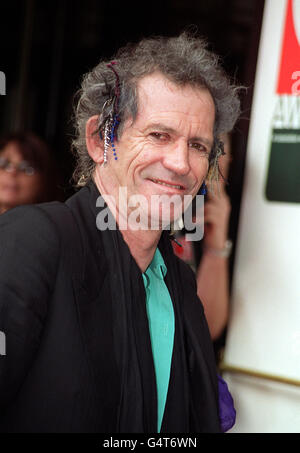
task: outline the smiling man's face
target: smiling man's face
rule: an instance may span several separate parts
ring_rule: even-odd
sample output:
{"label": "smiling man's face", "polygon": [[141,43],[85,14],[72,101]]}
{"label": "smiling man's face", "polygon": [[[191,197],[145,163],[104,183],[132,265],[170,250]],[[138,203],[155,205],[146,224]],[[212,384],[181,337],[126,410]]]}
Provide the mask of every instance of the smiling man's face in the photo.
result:
{"label": "smiling man's face", "polygon": [[149,208],[151,204],[152,195],[165,195],[169,197],[178,194],[182,204],[184,195],[196,195],[207,173],[209,156],[213,142],[213,131],[215,116],[215,109],[213,100],[208,90],[196,88],[189,85],[181,86],[175,84],[158,72],[141,79],[138,84],[138,115],[133,123],[131,118],[125,123],[123,131],[119,140],[115,142],[118,160],[114,161],[111,150],[107,166],[101,169],[101,178],[102,193],[108,193],[118,198],[119,187],[127,187],[128,200],[132,195],[143,195],[147,201]]}

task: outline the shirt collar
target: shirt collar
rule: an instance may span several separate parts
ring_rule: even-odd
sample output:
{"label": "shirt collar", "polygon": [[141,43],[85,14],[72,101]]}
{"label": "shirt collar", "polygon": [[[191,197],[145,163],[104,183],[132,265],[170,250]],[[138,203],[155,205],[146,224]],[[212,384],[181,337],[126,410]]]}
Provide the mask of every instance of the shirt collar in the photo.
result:
{"label": "shirt collar", "polygon": [[147,276],[148,277],[147,282],[151,277],[151,272],[157,277],[163,280],[167,272],[167,268],[158,247],[157,247],[153,258],[147,269],[143,275]]}

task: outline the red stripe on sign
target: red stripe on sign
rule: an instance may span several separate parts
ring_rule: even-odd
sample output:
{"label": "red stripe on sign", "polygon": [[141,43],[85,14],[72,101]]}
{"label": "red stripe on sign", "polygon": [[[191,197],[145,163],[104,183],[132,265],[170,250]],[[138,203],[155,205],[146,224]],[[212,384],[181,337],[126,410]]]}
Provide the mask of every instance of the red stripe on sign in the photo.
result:
{"label": "red stripe on sign", "polygon": [[293,79],[293,75],[296,71],[300,71],[300,44],[297,37],[295,26],[293,11],[293,0],[288,0],[285,25],[284,30],[282,50],[281,56],[280,69],[277,88],[276,92],[279,94],[287,94],[292,95],[292,87],[295,82],[295,76]]}

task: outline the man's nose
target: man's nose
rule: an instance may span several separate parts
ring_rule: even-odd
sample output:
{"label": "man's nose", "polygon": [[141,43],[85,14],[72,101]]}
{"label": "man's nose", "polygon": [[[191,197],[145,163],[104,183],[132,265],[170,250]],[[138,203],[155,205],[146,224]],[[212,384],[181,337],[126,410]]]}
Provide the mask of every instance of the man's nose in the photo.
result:
{"label": "man's nose", "polygon": [[183,140],[177,142],[167,150],[165,150],[163,154],[164,156],[163,162],[164,166],[175,173],[181,175],[185,175],[189,173],[190,169],[188,144]]}

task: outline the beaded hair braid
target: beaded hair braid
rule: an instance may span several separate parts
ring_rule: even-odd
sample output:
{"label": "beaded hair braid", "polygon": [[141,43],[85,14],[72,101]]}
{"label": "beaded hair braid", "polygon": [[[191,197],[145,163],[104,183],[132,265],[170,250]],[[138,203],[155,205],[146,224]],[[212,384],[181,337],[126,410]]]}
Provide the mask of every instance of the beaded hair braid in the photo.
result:
{"label": "beaded hair braid", "polygon": [[104,159],[103,164],[106,165],[107,161],[107,157],[109,146],[111,145],[113,152],[114,159],[117,160],[116,147],[115,149],[114,139],[116,135],[117,128],[120,121],[119,116],[119,107],[120,87],[120,83],[119,76],[117,72],[113,66],[117,63],[113,61],[106,66],[111,69],[115,76],[115,83],[114,92],[112,93],[110,88],[106,93],[102,93],[109,96],[107,100],[103,105],[102,112],[100,118],[100,124],[99,126],[100,136],[102,139],[102,130],[104,134]]}

